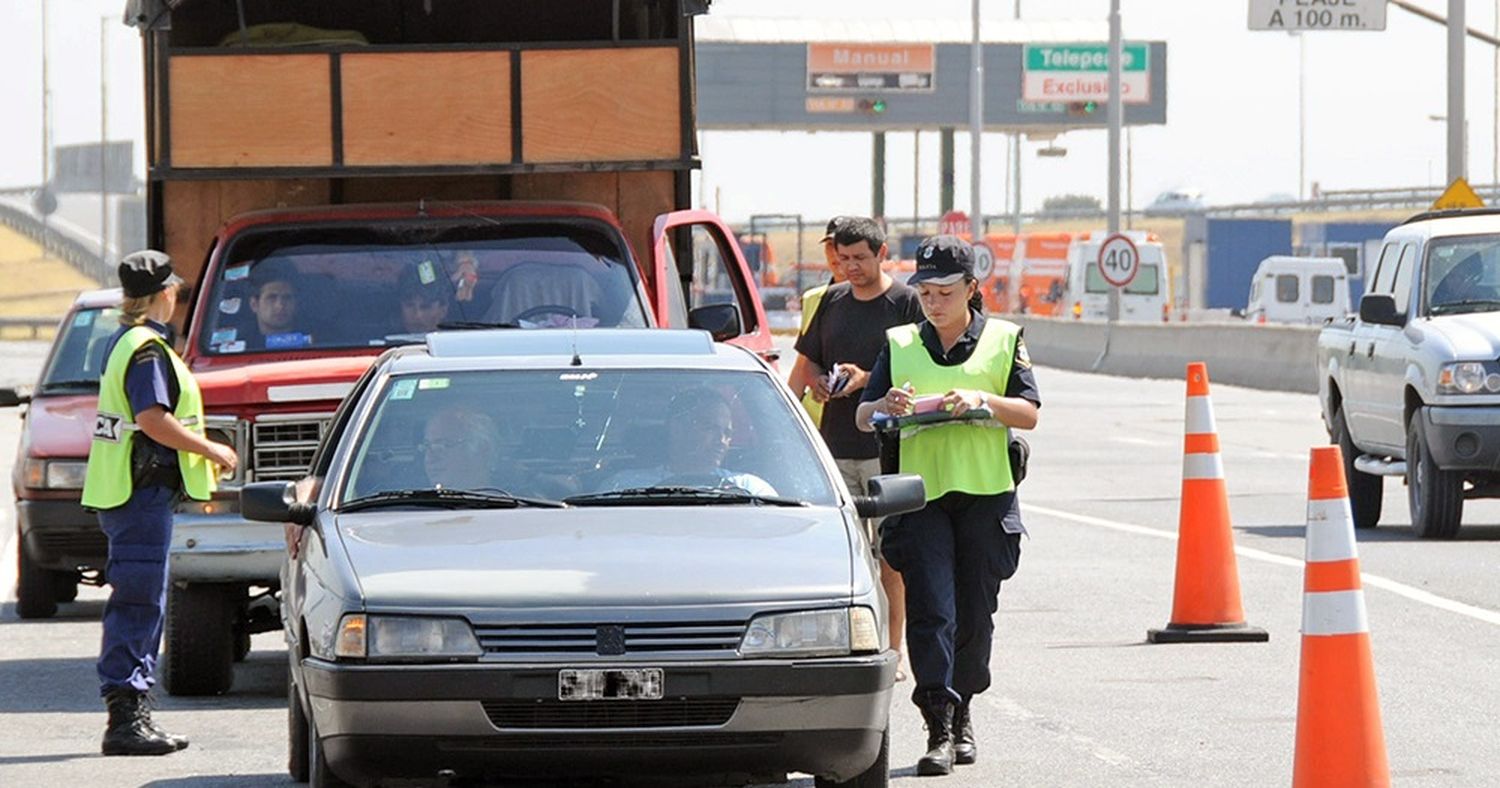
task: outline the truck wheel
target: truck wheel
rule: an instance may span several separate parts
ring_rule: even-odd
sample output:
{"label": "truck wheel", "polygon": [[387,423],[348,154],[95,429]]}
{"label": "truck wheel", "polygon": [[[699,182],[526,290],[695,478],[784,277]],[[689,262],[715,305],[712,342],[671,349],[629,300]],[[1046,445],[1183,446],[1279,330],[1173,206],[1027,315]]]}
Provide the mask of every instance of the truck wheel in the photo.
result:
{"label": "truck wheel", "polygon": [[251,650],[251,636],[247,627],[237,625],[234,628],[234,662],[243,662],[247,657]]}
{"label": "truck wheel", "polygon": [[24,544],[18,544],[17,604],[15,608],[20,619],[43,619],[55,616],[57,609],[57,584],[54,578],[54,572],[38,566],[28,557]]}
{"label": "truck wheel", "polygon": [[1361,472],[1355,468],[1354,461],[1363,453],[1354,445],[1341,408],[1334,414],[1334,441],[1341,450],[1354,527],[1358,529],[1376,528],[1382,513],[1384,479],[1380,476]]}
{"label": "truck wheel", "polygon": [[169,590],[166,622],[164,630],[165,651],[162,675],[165,688],[174,696],[220,695],[232,686],[235,641],[233,623],[235,607],[232,593],[237,587],[214,584],[189,584],[180,586],[173,584]]}
{"label": "truck wheel", "polygon": [[847,781],[841,782],[819,777],[815,779],[815,788],[886,788],[890,785],[889,764],[889,747],[890,731],[888,725],[883,734],[880,749],[875,761],[867,770]]}
{"label": "truck wheel", "polygon": [[288,772],[293,781],[299,783],[308,783],[310,770],[309,754],[310,736],[308,719],[304,713],[297,686],[293,683],[290,668],[288,668]]}
{"label": "truck wheel", "polygon": [[1406,446],[1408,495],[1413,531],[1421,538],[1453,538],[1459,530],[1464,502],[1464,479],[1461,473],[1439,469],[1429,450],[1421,411],[1413,412],[1408,425]]}
{"label": "truck wheel", "polygon": [[67,603],[75,601],[78,593],[78,587],[81,577],[77,571],[61,571],[54,573],[54,592],[58,602]]}

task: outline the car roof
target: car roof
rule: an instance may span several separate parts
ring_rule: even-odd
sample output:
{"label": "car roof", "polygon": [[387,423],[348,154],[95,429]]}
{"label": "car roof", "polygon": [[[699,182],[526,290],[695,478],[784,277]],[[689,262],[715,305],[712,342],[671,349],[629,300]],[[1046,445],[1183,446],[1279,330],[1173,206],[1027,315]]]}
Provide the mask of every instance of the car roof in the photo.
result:
{"label": "car roof", "polygon": [[74,301],[74,308],[103,308],[117,306],[123,302],[123,294],[120,288],[104,289],[83,291],[77,295]]}
{"label": "car roof", "polygon": [[428,334],[422,344],[408,346],[394,353],[388,369],[392,374],[419,373],[446,370],[552,369],[579,366],[591,368],[684,368],[765,372],[765,366],[754,354],[737,346],[715,343],[707,332],[695,330],[645,329],[497,329],[437,332]]}
{"label": "car roof", "polygon": [[1452,235],[1467,235],[1500,232],[1500,209],[1465,209],[1463,210],[1431,211],[1420,213],[1409,218],[1392,230],[1392,234],[1405,236],[1414,233],[1424,238]]}

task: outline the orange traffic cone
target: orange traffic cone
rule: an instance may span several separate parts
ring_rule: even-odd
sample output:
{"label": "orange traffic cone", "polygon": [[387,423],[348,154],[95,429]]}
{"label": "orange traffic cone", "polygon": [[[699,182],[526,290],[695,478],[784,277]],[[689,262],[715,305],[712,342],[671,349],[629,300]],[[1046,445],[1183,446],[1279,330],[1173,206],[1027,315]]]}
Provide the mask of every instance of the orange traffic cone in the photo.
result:
{"label": "orange traffic cone", "polygon": [[1264,642],[1270,638],[1265,630],[1249,626],[1244,622],[1222,462],[1211,401],[1206,365],[1197,361],[1187,366],[1186,432],[1173,609],[1170,622],[1165,628],[1148,630],[1148,641],[1155,643],[1208,642]]}
{"label": "orange traffic cone", "polygon": [[1301,658],[1293,786],[1388,786],[1390,781],[1369,641],[1369,632],[1341,451],[1336,445],[1311,449],[1307,522]]}

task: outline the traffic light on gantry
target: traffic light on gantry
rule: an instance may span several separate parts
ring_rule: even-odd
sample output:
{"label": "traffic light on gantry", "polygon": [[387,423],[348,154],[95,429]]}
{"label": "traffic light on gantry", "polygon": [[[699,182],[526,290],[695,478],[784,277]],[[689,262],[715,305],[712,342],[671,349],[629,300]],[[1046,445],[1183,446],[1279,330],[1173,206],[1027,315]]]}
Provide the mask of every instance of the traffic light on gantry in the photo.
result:
{"label": "traffic light on gantry", "polygon": [[1067,106],[1067,112],[1070,117],[1087,117],[1092,116],[1102,109],[1102,105],[1098,101],[1089,100],[1083,101],[1070,102]]}
{"label": "traffic light on gantry", "polygon": [[887,102],[883,99],[861,99],[857,105],[860,112],[870,115],[874,115],[883,114],[887,108]]}

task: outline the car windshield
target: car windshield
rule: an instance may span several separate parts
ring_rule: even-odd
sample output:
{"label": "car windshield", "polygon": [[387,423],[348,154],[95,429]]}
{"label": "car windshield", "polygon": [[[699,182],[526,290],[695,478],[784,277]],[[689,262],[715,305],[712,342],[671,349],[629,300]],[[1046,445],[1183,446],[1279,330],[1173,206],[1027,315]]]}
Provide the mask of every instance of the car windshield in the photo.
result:
{"label": "car windshield", "polygon": [[361,433],[353,439],[339,505],[397,499],[390,493],[439,490],[476,492],[576,505],[687,505],[709,503],[835,504],[833,488],[813,443],[777,383],[765,373],[683,369],[623,370],[568,368],[556,370],[460,371],[393,377],[376,395],[379,400]]}
{"label": "car windshield", "polygon": [[40,393],[92,392],[98,390],[98,381],[103,369],[106,349],[110,339],[119,328],[119,310],[112,307],[86,307],[75,310],[64,324],[54,343],[51,356],[40,383]]}
{"label": "car windshield", "polygon": [[1428,314],[1436,315],[1486,311],[1500,311],[1500,236],[1490,235],[1437,239],[1431,242],[1423,287]]}
{"label": "car windshield", "polygon": [[649,322],[635,272],[617,243],[602,231],[582,225],[495,223],[422,223],[284,228],[246,233],[232,243],[213,283],[197,345],[203,353],[214,355],[381,346],[409,341],[412,336],[462,324],[519,327],[645,327]]}

